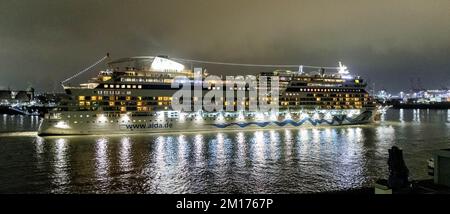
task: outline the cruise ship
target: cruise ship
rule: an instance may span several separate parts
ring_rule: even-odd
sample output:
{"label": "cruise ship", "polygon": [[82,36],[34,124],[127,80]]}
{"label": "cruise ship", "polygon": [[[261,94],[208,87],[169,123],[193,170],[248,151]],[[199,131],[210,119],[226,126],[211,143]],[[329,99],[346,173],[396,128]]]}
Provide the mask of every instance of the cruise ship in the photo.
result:
{"label": "cruise ship", "polygon": [[[172,87],[173,81],[180,76],[194,83],[196,73],[201,76],[200,81],[204,81],[209,75],[204,68],[190,66],[187,60],[175,59],[164,56],[140,56],[111,60],[109,54],[100,61],[107,61],[104,67],[98,71],[98,75],[86,83],[71,85],[63,84],[64,89],[70,99],[62,101],[59,106],[44,116],[38,131],[38,135],[74,135],[185,132],[224,130],[264,129],[304,127],[304,126],[333,126],[372,123],[377,113],[377,107],[373,99],[365,89],[366,84],[363,79],[358,76],[351,76],[345,66],[341,64],[335,72],[330,73],[321,68],[312,72],[303,72],[303,67],[299,66],[299,70],[274,70],[270,72],[260,72],[257,77],[278,78],[278,98],[267,96],[265,102],[279,105],[276,111],[250,111],[248,107],[251,97],[241,102],[244,108],[236,108],[241,103],[237,100],[220,99],[224,107],[231,107],[226,110],[214,111],[194,110],[186,111],[174,110],[171,104],[173,100],[173,95],[179,88]],[[225,87],[217,85],[203,88],[202,96],[210,90],[221,90],[225,93]],[[235,86],[229,88],[235,92],[244,91],[247,95],[250,88],[247,84],[244,88]],[[194,96],[192,102],[203,98]]]}

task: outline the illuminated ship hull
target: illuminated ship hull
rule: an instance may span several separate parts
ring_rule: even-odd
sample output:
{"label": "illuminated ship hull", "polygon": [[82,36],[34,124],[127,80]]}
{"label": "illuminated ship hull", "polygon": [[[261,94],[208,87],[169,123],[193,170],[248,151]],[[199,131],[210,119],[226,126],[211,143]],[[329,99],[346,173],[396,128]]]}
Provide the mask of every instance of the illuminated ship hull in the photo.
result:
{"label": "illuminated ship hull", "polygon": [[358,77],[354,78],[345,77],[346,71],[331,75],[324,74],[323,69],[317,74],[312,75],[301,72],[283,71],[266,72],[259,75],[271,79],[279,79],[279,87],[270,87],[279,89],[279,94],[272,96],[272,92],[266,94],[263,102],[280,104],[278,109],[270,112],[240,111],[236,104],[241,103],[245,109],[251,109],[248,104],[254,102],[256,98],[248,95],[252,87],[258,89],[266,87],[262,85],[248,86],[226,85],[224,80],[218,80],[223,85],[215,85],[204,88],[202,94],[194,99],[204,98],[206,92],[215,91],[223,94],[228,93],[228,89],[235,94],[242,93],[246,94],[246,100],[241,101],[224,99],[218,101],[227,107],[231,107],[232,111],[206,112],[200,111],[192,112],[172,111],[173,94],[178,90],[170,86],[179,75],[184,76],[189,84],[196,82],[195,74],[200,73],[200,82],[207,83],[207,74],[202,69],[186,70],[183,65],[165,57],[134,57],[116,60],[108,63],[109,70],[101,71],[97,78],[90,82],[73,87],[63,85],[66,92],[72,98],[61,103],[60,108],[47,114],[41,124],[38,131],[38,135],[75,135],[185,132],[290,128],[294,128],[310,126],[334,126],[370,123],[376,118],[377,110],[366,90],[362,79]]}
{"label": "illuminated ship hull", "polygon": [[[184,132],[214,131],[225,130],[241,130],[270,129],[289,128],[334,126],[364,124],[372,122],[377,111],[369,109],[363,109],[355,111],[337,111],[325,113],[308,113],[292,112],[288,117],[286,113],[281,113],[277,116],[263,115],[262,117],[255,114],[250,114],[242,118],[236,117],[229,117],[225,114],[217,114],[205,113],[201,115],[197,113],[187,114],[183,116],[178,115],[171,118],[159,116],[165,114],[169,114],[172,112],[165,112],[155,113],[155,116],[128,116],[124,113],[122,116],[112,117],[101,116],[95,118],[95,114],[90,117],[77,118],[77,124],[73,120],[49,119],[44,119],[39,128],[39,135],[81,135],[104,134],[126,134],[149,133]],[[66,112],[66,114],[79,114],[79,112]]]}

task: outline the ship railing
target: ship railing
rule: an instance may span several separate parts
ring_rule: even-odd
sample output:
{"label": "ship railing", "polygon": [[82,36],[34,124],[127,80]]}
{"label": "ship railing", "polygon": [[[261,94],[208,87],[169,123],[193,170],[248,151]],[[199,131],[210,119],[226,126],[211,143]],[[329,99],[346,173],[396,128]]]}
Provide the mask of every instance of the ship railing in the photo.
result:
{"label": "ship railing", "polygon": [[64,86],[64,89],[95,89],[95,87],[91,86]]}

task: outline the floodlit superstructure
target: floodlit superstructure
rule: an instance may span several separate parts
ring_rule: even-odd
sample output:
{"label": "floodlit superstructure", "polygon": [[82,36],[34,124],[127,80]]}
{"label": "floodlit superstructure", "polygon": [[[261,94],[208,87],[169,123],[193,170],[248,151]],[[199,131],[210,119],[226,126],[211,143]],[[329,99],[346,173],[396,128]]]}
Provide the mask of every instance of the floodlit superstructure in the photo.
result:
{"label": "floodlit superstructure", "polygon": [[[87,83],[80,84],[75,86],[63,85],[65,92],[70,95],[70,99],[63,101],[58,108],[48,113],[41,124],[39,130],[39,135],[70,135],[74,134],[131,133],[197,131],[205,131],[217,129],[265,129],[270,128],[330,125],[362,124],[372,122],[376,112],[376,107],[372,98],[365,89],[366,84],[363,79],[357,76],[351,76],[345,66],[341,64],[338,68],[338,72],[327,74],[323,68],[316,72],[303,72],[303,66],[299,66],[299,71],[277,70],[270,72],[262,72],[257,76],[269,79],[275,78],[279,80],[279,96],[268,96],[263,100],[268,103],[275,103],[280,107],[275,111],[253,111],[248,108],[255,97],[247,97],[244,101],[223,99],[219,101],[228,110],[214,111],[205,111],[201,110],[184,111],[174,110],[172,106],[173,96],[178,89],[171,86],[177,78],[181,76],[194,84],[196,75],[200,75],[200,81],[205,81],[209,74],[204,69],[188,67],[183,60],[170,59],[166,56],[151,56],[149,57],[133,57],[114,60],[107,63],[107,68],[99,72],[97,76]],[[195,102],[202,99],[205,94],[213,90],[225,92],[226,88],[217,83],[202,88],[203,92],[198,96],[193,96],[191,101]],[[234,86],[230,89],[237,93],[241,90],[248,95],[250,88],[249,84],[242,87]],[[226,83],[224,78],[220,83]],[[255,87],[261,87],[258,83]],[[240,104],[243,108],[237,108]]]}

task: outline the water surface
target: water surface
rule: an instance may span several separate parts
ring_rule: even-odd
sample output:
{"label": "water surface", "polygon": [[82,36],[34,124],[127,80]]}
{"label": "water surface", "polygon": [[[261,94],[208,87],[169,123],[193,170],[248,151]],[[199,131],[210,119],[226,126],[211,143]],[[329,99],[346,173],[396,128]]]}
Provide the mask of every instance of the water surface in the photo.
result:
{"label": "water surface", "polygon": [[435,149],[450,148],[450,110],[393,110],[388,111],[383,120],[378,124],[321,128],[304,128],[251,131],[192,133],[178,133],[174,134],[48,137],[42,138],[35,135],[40,119],[36,117],[2,115],[0,119],[0,193],[301,193],[330,191],[371,186],[376,178],[387,177],[387,149],[394,145],[402,148],[411,179],[428,179],[426,163]]}

